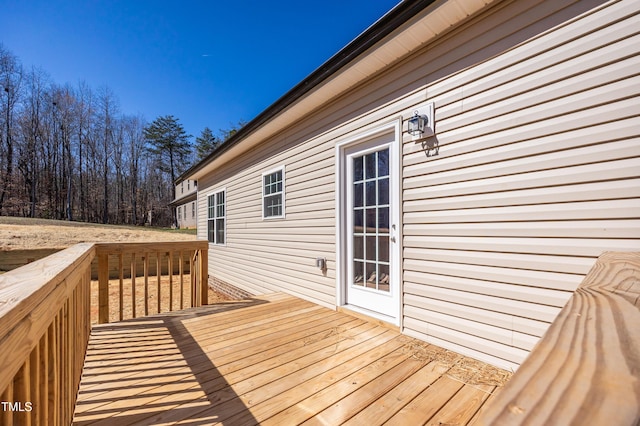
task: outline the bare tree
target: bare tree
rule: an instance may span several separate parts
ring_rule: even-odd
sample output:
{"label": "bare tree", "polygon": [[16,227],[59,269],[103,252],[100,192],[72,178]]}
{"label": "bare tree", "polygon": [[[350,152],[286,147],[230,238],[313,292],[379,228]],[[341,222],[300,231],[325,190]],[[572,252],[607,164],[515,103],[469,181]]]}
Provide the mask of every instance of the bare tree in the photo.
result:
{"label": "bare tree", "polygon": [[14,179],[13,173],[14,161],[13,125],[15,108],[20,98],[23,73],[22,66],[17,57],[7,50],[0,43],[0,84],[2,87],[2,117],[3,123],[4,143],[1,158],[4,158],[4,164],[0,164],[0,214],[2,214],[5,199]]}
{"label": "bare tree", "polygon": [[102,198],[102,223],[109,223],[110,171],[110,162],[114,147],[115,140],[116,120],[118,109],[118,105],[116,97],[112,90],[106,86],[98,90],[97,125],[99,132],[97,136],[99,141],[101,165],[102,179],[101,185],[103,189]]}
{"label": "bare tree", "polygon": [[94,112],[94,97],[93,92],[89,86],[84,82],[80,82],[76,91],[76,116],[77,124],[76,128],[77,136],[77,146],[78,180],[79,192],[78,199],[80,219],[83,221],[88,221],[87,202],[87,164],[87,148],[90,130]]}
{"label": "bare tree", "polygon": [[28,213],[24,212],[30,217],[36,217],[38,197],[38,187],[42,168],[41,155],[43,148],[45,130],[43,126],[45,118],[43,108],[46,101],[46,88],[48,84],[48,77],[44,71],[40,69],[33,68],[26,76],[24,107],[20,117],[20,125],[22,141],[19,147],[19,154],[18,165],[28,200]]}
{"label": "bare tree", "polygon": [[[153,225],[171,225],[173,209],[167,208],[173,197],[175,177],[193,161],[193,152],[189,139],[177,118],[170,116],[160,117],[148,126],[142,116],[125,116],[120,114],[116,95],[107,86],[95,91],[84,82],[73,87],[56,85],[42,69],[33,68],[29,71],[23,71],[18,59],[0,44],[0,214],[4,214],[110,223],[141,224],[150,218]],[[223,135],[233,134],[231,130]]]}

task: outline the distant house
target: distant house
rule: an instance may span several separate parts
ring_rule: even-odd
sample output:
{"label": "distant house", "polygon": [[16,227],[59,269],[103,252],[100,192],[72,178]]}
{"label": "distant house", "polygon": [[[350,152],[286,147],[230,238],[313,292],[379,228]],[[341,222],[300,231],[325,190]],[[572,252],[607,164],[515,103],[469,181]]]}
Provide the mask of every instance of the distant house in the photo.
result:
{"label": "distant house", "polygon": [[[182,176],[198,182],[198,238],[209,240],[209,283],[220,289],[251,294],[283,291],[326,306],[385,321],[406,334],[505,368],[518,368],[602,251],[640,250],[640,39],[637,34],[640,3],[632,0],[614,1],[533,0],[499,1],[480,0],[408,1],[402,2],[238,132],[222,146]],[[427,118],[424,132],[411,129]]]}
{"label": "distant house", "polygon": [[177,227],[183,229],[196,228],[197,208],[197,181],[190,179],[178,179],[175,189],[175,198],[170,205],[174,208],[177,220]]}

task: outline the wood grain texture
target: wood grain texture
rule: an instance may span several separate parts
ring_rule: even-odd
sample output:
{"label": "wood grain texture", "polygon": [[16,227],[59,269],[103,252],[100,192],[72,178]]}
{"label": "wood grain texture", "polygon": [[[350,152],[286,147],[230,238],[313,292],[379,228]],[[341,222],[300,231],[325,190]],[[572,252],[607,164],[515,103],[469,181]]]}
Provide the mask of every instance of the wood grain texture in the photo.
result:
{"label": "wood grain texture", "polygon": [[[97,257],[99,284],[98,312],[102,322],[108,321],[109,256],[117,260],[120,318],[122,319],[124,269],[135,271],[135,253],[145,253],[145,285],[148,277],[148,255],[145,250],[156,255],[157,262],[170,251],[165,243],[135,244],[97,244],[83,243],[74,246],[0,276],[0,392],[3,402],[11,406],[0,413],[0,424],[29,425],[33,424],[66,425],[72,420],[91,327],[91,303],[90,290],[93,260]],[[189,243],[191,253],[206,252],[208,245],[205,241]],[[194,281],[194,291],[201,293],[207,284],[201,273]],[[123,254],[129,254],[134,260],[128,267],[123,260]],[[159,264],[155,272],[161,274]],[[198,255],[206,261],[206,255]],[[206,272],[206,267],[198,270]]]}
{"label": "wood grain texture", "polygon": [[[400,413],[396,419],[401,425],[404,418],[438,422],[453,420],[462,425],[467,424],[484,403],[490,400],[492,387],[462,382],[454,371],[461,356],[442,350],[442,356],[426,359],[418,349],[434,347],[402,335],[398,331],[281,293],[273,293],[239,301],[227,302],[94,327],[73,422],[77,425],[240,424],[330,424],[379,425]],[[477,361],[474,368],[483,368],[484,364]]]}
{"label": "wood grain texture", "polygon": [[640,423],[640,252],[607,252],[602,254],[547,332],[504,389],[476,422],[481,425],[558,424],[633,425]]}

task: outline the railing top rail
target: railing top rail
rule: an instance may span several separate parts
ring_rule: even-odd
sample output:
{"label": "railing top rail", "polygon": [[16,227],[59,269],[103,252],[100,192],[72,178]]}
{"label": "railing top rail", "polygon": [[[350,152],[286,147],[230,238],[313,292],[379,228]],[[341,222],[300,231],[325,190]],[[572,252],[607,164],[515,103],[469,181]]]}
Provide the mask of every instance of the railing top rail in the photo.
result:
{"label": "railing top rail", "polygon": [[95,254],[95,246],[90,243],[81,243],[9,272],[0,276],[0,367],[0,389],[4,389],[18,370],[41,336],[45,331],[65,301],[71,290],[68,278],[80,269],[88,268]]}
{"label": "railing top rail", "polygon": [[201,250],[206,250],[208,247],[208,241],[202,240],[195,240],[191,241],[176,241],[154,242],[117,242],[95,243],[97,255],[104,254],[114,254],[140,252],[155,252]]}
{"label": "railing top rail", "polygon": [[93,243],[80,243],[44,258],[33,262],[1,275],[0,276],[0,339],[49,295],[56,286],[67,277],[70,272],[89,257],[93,259],[95,252]]}
{"label": "railing top rail", "polygon": [[640,321],[640,252],[607,252],[602,254],[543,337],[504,388],[481,415],[476,424],[491,425],[547,424],[637,425],[640,420]]}

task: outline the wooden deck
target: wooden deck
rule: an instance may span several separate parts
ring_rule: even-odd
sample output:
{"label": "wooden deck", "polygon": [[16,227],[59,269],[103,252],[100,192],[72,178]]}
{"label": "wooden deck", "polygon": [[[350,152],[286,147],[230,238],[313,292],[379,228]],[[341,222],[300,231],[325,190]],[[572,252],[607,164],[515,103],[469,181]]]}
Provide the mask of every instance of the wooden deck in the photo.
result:
{"label": "wooden deck", "polygon": [[479,411],[501,387],[496,385],[508,377],[508,373],[402,335],[392,329],[345,314],[333,311],[287,295],[277,293],[244,301],[236,301],[96,326],[92,330],[75,412],[74,424],[87,425],[238,424],[350,424],[359,425],[392,424],[404,425],[431,424],[463,425],[474,421]]}

